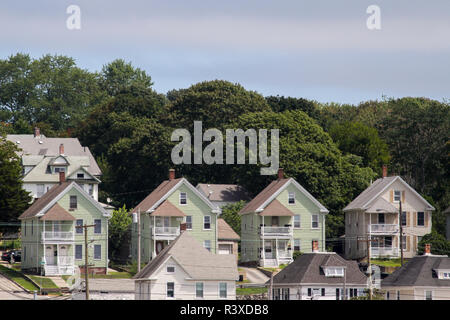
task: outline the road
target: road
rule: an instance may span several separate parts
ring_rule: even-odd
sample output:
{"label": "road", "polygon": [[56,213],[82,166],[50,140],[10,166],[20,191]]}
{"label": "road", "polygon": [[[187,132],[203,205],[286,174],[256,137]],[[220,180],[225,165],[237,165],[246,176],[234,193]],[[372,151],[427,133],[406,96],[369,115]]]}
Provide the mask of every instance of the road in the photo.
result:
{"label": "road", "polygon": [[246,272],[247,279],[252,283],[256,283],[261,284],[266,283],[269,279],[268,277],[257,269],[256,268],[240,267],[238,267],[244,269]]}

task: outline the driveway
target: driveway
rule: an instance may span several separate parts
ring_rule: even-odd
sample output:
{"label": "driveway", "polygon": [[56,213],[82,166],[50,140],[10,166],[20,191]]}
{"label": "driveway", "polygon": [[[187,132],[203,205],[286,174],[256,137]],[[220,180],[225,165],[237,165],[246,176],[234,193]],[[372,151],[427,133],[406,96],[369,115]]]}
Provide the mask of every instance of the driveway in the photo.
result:
{"label": "driveway", "polygon": [[246,275],[248,280],[252,283],[256,283],[260,284],[265,283],[270,279],[266,275],[261,272],[256,268],[242,267],[238,267],[246,271]]}

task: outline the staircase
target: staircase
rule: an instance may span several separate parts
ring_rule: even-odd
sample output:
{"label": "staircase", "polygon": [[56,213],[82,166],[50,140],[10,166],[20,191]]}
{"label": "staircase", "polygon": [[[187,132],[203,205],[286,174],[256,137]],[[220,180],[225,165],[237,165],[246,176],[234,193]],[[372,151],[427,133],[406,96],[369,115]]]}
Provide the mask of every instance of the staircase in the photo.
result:
{"label": "staircase", "polygon": [[261,261],[263,262],[263,267],[274,267],[274,268],[278,267],[278,264],[277,259],[265,259]]}

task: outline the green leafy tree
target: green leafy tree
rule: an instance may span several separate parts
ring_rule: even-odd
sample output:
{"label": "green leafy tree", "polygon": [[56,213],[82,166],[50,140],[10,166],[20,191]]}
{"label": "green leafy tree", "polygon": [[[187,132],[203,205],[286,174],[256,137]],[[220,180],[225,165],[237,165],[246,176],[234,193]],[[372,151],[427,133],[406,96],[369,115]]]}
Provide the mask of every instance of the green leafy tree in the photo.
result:
{"label": "green leafy tree", "polygon": [[426,244],[430,244],[431,246],[431,252],[432,254],[441,255],[446,255],[450,256],[450,241],[446,240],[446,238],[442,235],[436,232],[432,232],[422,237],[421,241],[418,244],[418,254],[420,255],[424,254],[425,243]]}
{"label": "green leafy tree", "polygon": [[[109,219],[108,240],[109,255],[113,261],[121,260],[120,254],[124,246],[128,245],[130,240],[131,234],[130,234],[132,219],[125,205],[117,210],[114,210],[111,219]],[[121,263],[124,261],[119,261],[117,262]]]}
{"label": "green leafy tree", "polygon": [[229,204],[223,207],[222,208],[222,213],[220,217],[224,219],[236,233],[240,235],[241,233],[241,216],[239,215],[239,211],[243,208],[246,202],[242,200],[241,201],[234,203]]}
{"label": "green leafy tree", "polygon": [[290,110],[300,110],[304,112],[314,119],[318,118],[319,111],[317,107],[315,102],[302,98],[298,98],[279,96],[270,96],[265,98],[272,110],[276,112],[282,112]]}
{"label": "green leafy tree", "polygon": [[14,144],[6,140],[5,136],[0,136],[0,221],[5,222],[14,222],[18,223],[18,218],[28,207],[31,200],[29,193],[22,188],[22,170],[20,158],[16,153],[19,149]]}

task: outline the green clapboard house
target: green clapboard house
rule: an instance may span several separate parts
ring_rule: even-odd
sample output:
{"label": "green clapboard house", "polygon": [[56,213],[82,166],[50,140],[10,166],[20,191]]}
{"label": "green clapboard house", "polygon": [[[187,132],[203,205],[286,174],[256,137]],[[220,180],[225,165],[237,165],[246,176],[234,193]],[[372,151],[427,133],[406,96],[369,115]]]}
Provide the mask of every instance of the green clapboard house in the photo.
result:
{"label": "green clapboard house", "polygon": [[110,214],[80,186],[75,181],[66,181],[62,171],[60,183],[54,186],[40,198],[35,201],[19,218],[21,222],[22,257],[21,268],[25,270],[32,271],[47,275],[67,275],[74,274],[76,267],[80,267],[83,272],[85,263],[85,236],[83,228],[76,228],[77,225],[93,225],[87,229],[88,235],[88,258],[89,272],[106,273],[108,264],[108,221]]}
{"label": "green clapboard house", "polygon": [[265,267],[274,267],[292,262],[294,251],[306,252],[313,252],[313,242],[318,243],[320,251],[325,251],[325,216],[329,211],[295,180],[291,178],[284,178],[283,169],[279,168],[278,179],[272,182],[240,211],[241,219],[241,262],[259,265]]}
{"label": "green clapboard house", "polygon": [[[180,225],[185,223],[187,232],[214,254],[218,251],[217,237],[218,233],[217,218],[221,211],[218,207],[214,205],[198,190],[184,178],[175,178],[175,172],[172,168],[169,172],[169,179],[164,181],[152,192],[134,208],[132,212],[140,216],[141,234],[141,263],[147,263],[155,257],[159,252],[180,235]],[[138,224],[133,222],[132,233],[132,244],[131,253],[133,261],[137,261],[138,249]]]}

